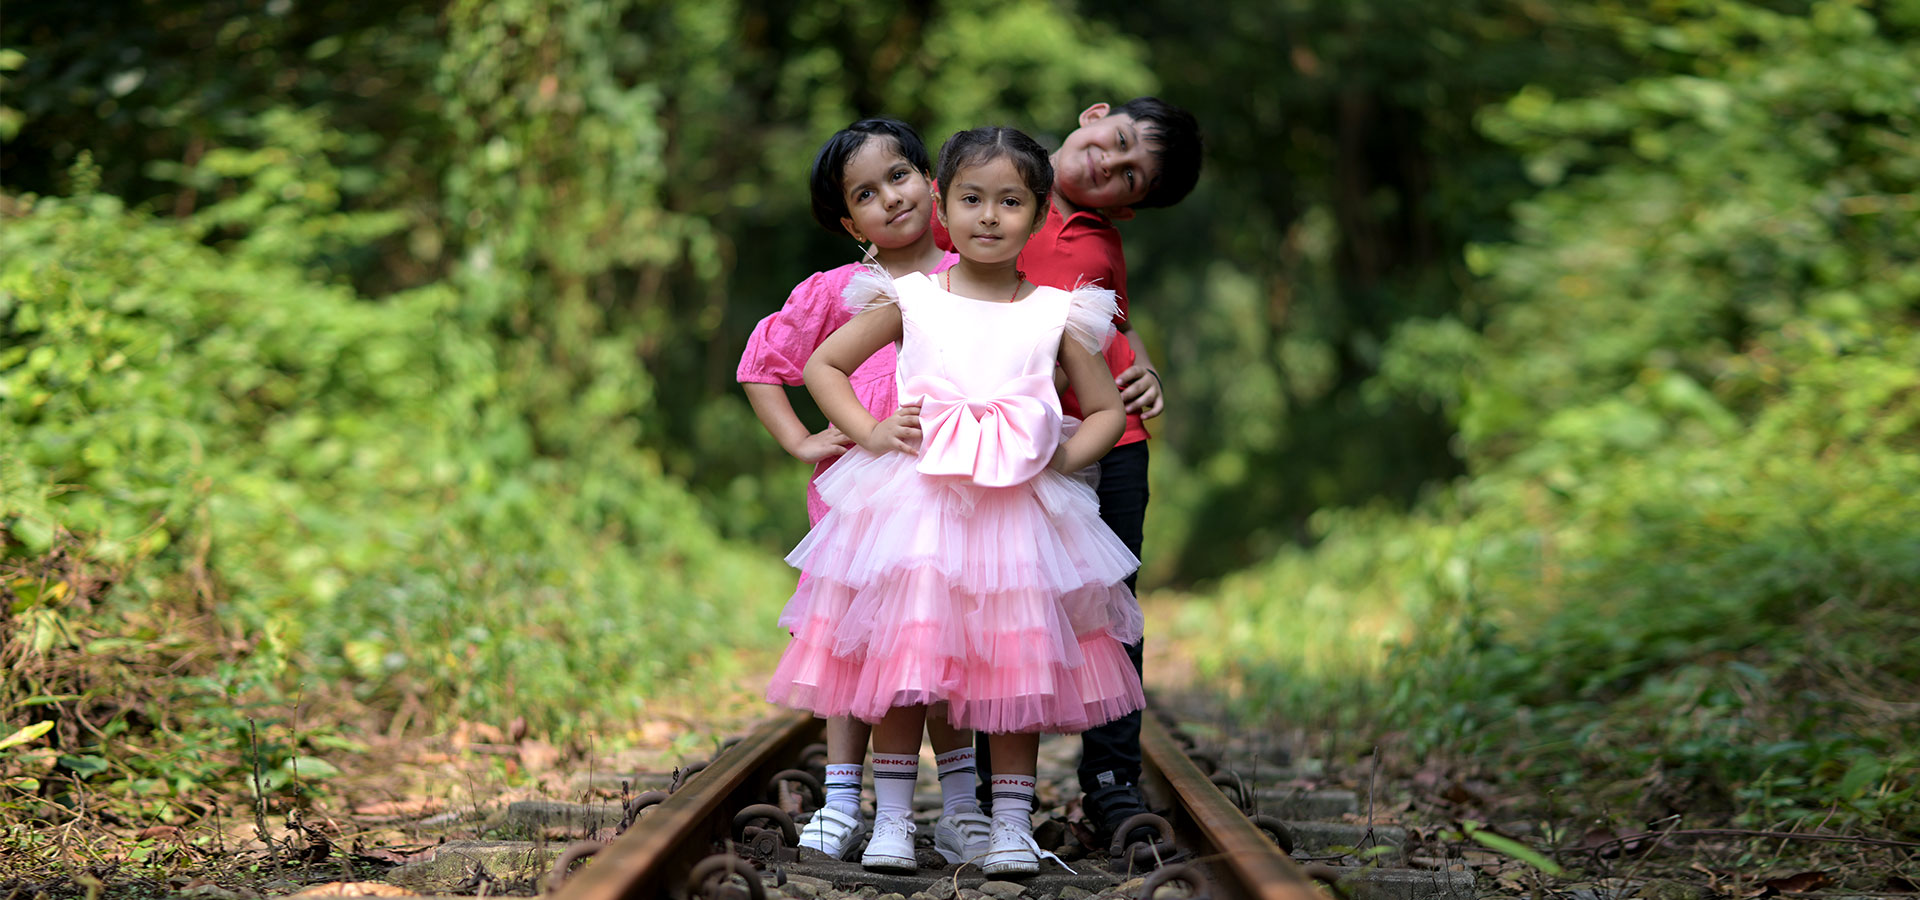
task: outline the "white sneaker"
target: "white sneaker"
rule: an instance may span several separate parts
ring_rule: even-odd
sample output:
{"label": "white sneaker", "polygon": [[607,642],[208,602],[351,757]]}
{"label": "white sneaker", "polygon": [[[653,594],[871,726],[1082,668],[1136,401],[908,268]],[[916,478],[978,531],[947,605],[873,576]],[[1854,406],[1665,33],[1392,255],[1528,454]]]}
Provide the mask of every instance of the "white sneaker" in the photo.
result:
{"label": "white sneaker", "polygon": [[940,816],[936,821],[934,847],[948,863],[953,864],[978,859],[989,851],[991,824],[988,817],[978,812],[964,812]]}
{"label": "white sneaker", "polygon": [[857,844],[860,837],[868,832],[868,827],[859,817],[846,815],[829,806],[818,809],[800,831],[799,842],[801,847],[813,849],[835,859],[845,859],[847,853]]}
{"label": "white sneaker", "polygon": [[1038,873],[1040,859],[1044,858],[1052,860],[1070,873],[1075,872],[1055,855],[1039,848],[1029,828],[1000,819],[993,819],[991,825],[988,851],[980,861],[983,872],[988,875],[1024,875]]}
{"label": "white sneaker", "polygon": [[874,869],[914,871],[918,868],[915,856],[913,834],[917,828],[908,817],[888,812],[882,812],[877,815],[871,836],[861,860],[863,868]]}

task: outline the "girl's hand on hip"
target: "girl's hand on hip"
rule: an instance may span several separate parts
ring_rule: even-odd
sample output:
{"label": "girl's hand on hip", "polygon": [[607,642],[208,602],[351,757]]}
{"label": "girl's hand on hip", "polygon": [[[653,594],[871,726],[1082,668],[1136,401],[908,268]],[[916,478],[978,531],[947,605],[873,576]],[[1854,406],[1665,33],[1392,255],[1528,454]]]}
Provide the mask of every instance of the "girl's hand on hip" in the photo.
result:
{"label": "girl's hand on hip", "polygon": [[1143,420],[1158,417],[1164,410],[1164,399],[1158,373],[1152,369],[1135,365],[1120,373],[1115,382],[1121,393],[1121,398],[1127,413],[1140,415]]}
{"label": "girl's hand on hip", "polygon": [[794,456],[804,462],[816,462],[844,454],[852,444],[851,440],[835,426],[829,425],[826,429],[809,435],[800,441],[793,451]]}
{"label": "girl's hand on hip", "polygon": [[920,405],[915,403],[900,406],[894,414],[876,424],[862,445],[868,450],[876,454],[896,451],[917,454],[922,438],[920,423]]}

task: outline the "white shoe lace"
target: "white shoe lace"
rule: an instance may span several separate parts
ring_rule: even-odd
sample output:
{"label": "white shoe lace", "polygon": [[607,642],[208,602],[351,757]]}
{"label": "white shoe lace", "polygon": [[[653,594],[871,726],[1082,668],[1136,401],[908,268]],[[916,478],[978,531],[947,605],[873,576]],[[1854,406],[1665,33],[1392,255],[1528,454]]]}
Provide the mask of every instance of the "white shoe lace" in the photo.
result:
{"label": "white shoe lace", "polygon": [[877,816],[865,852],[862,857],[862,864],[870,868],[915,867],[915,855],[912,835],[916,828],[909,818],[902,816],[882,814]]}
{"label": "white shoe lace", "polygon": [[886,815],[877,818],[873,829],[873,839],[892,839],[896,838],[910,840],[917,827],[911,820],[901,817]]}
{"label": "white shoe lace", "polygon": [[1034,853],[1038,858],[1050,860],[1059,865],[1070,874],[1078,874],[1055,854],[1040,848],[1030,831],[1014,828],[1004,829],[1013,833],[1026,849]]}

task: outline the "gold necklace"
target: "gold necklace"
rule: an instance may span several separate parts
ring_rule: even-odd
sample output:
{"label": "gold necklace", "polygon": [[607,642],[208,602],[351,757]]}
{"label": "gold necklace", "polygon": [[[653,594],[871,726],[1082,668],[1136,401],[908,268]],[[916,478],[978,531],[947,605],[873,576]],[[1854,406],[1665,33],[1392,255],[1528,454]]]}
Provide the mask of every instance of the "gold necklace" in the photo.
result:
{"label": "gold necklace", "polygon": [[[1016,283],[1007,303],[1015,302],[1019,291],[1025,280],[1024,272],[1016,268]],[[953,293],[951,285],[951,266],[942,273],[945,278],[945,288],[948,293]]]}

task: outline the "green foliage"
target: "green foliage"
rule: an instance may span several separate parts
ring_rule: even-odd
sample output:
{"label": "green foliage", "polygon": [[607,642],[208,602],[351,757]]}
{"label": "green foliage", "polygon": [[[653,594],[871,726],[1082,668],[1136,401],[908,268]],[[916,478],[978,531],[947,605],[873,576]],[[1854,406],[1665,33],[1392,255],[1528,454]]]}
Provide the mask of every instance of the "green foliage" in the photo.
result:
{"label": "green foliage", "polygon": [[[745,331],[809,271],[846,261],[854,251],[804,224],[804,165],[825,135],[861,114],[890,113],[939,132],[989,119],[1071,123],[1086,94],[1130,95],[1150,88],[1139,44],[1055,4],[934,5],[915,29],[872,6],[520,1],[439,5],[176,3],[21,10],[0,25],[0,64],[8,79],[0,270],[0,560],[8,574],[7,658],[30,672],[0,703],[61,724],[30,765],[42,796],[87,786],[177,804],[192,785],[231,782],[260,764],[267,787],[290,792],[314,776],[330,730],[293,720],[296,697],[350,698],[398,721],[525,718],[548,735],[616,737],[652,697],[727,678],[735,650],[767,649],[791,575],[762,549],[733,546],[716,529],[789,543],[802,528],[804,470],[762,439],[730,376]],[[153,669],[175,672],[146,692],[104,699]],[[1018,46],[980,38],[1013,26],[1029,36]]]}
{"label": "green foliage", "polygon": [[1536,179],[1552,185],[1572,169],[1592,172],[1519,207],[1520,245],[1510,248],[1480,247],[1470,257],[1507,300],[1494,307],[1480,356],[1488,368],[1458,414],[1464,437],[1501,457],[1500,446],[1557,427],[1556,414],[1615,394],[1635,380],[1655,392],[1652,402],[1686,405],[1700,392],[1679,385],[1723,381],[1735,403],[1746,397],[1742,373],[1725,369],[1756,336],[1790,326],[1823,329],[1845,344],[1871,339],[1879,320],[1910,305],[1920,286],[1908,240],[1916,211],[1903,197],[1920,176],[1913,151],[1917,112],[1909,86],[1920,71],[1920,61],[1900,39],[1878,33],[1872,15],[1853,4],[1818,4],[1811,15],[1791,16],[1743,4],[1688,4],[1670,25],[1621,17],[1616,25],[1629,48],[1688,54],[1668,72],[1644,77],[1593,95],[1558,102],[1541,90],[1523,91],[1484,118],[1488,132],[1521,148]]}
{"label": "green foliage", "polygon": [[7,749],[37,739],[52,727],[52,722],[42,722],[33,725],[25,726],[4,739],[0,739],[0,749]]}
{"label": "green foliage", "polygon": [[[435,80],[452,146],[443,178],[451,240],[467,262],[455,272],[471,314],[523,339],[510,352],[531,372],[540,445],[569,450],[602,440],[609,425],[630,429],[708,504],[725,532],[789,545],[805,522],[794,464],[770,441],[739,440],[758,429],[731,376],[748,330],[810,272],[853,259],[855,247],[814,233],[806,214],[806,164],[823,138],[861,115],[887,114],[917,124],[934,148],[947,132],[991,119],[1071,125],[1083,93],[1132,95],[1151,86],[1135,43],[1048,4],[936,5],[917,28],[878,6],[519,1],[453,6]],[[580,413],[572,398],[602,396],[632,416],[619,422]],[[611,373],[601,363],[636,353],[645,370]],[[1024,44],[982,39],[988,33],[1028,35]]]}
{"label": "green foliage", "polygon": [[1171,401],[1154,428],[1155,490],[1142,578],[1149,583],[1212,578],[1267,557],[1310,533],[1310,516],[1326,506],[1415,503],[1430,484],[1457,476],[1461,468],[1444,408],[1424,395],[1383,389],[1379,376],[1395,363],[1383,349],[1407,322],[1457,314],[1474,330],[1477,310],[1461,288],[1472,280],[1460,248],[1509,234],[1508,206],[1532,190],[1512,152],[1475,129],[1476,112],[1530,84],[1565,93],[1605,84],[1634,70],[1595,28],[1595,4],[1511,2],[1241,3],[1186,0],[1130,5],[1117,13],[1125,29],[1145,39],[1164,97],[1194,109],[1208,145],[1203,178],[1190,200],[1126,223],[1134,318],[1163,370]]}
{"label": "green foliage", "polygon": [[[1815,820],[1909,831],[1920,819],[1913,720],[1895,701],[1920,689],[1920,669],[1903,650],[1920,639],[1920,531],[1909,511],[1920,490],[1920,327],[1916,135],[1920,135],[1920,52],[1861,7],[1836,1],[1796,16],[1742,3],[1681,4],[1653,19],[1619,15],[1609,25],[1651,74],[1569,99],[1526,89],[1483,117],[1489,133],[1515,143],[1547,188],[1518,208],[1515,240],[1471,249],[1481,325],[1441,317],[1408,325],[1389,341],[1379,391],[1412,391],[1456,417],[1471,474],[1410,517],[1321,514],[1313,550],[1291,552],[1221,589],[1222,608],[1193,614],[1248,618],[1213,669],[1252,679],[1251,700],[1311,701],[1319,677],[1331,677],[1419,748],[1490,754],[1514,746],[1563,750],[1576,764],[1547,770],[1523,756],[1514,777],[1548,781],[1615,809],[1725,812],[1752,826]],[[1291,623],[1332,645],[1302,656]]]}
{"label": "green foliage", "polygon": [[[0,104],[0,140],[12,141],[18,133],[23,116],[19,109]],[[25,56],[16,49],[0,47],[0,72],[15,72],[24,64]],[[0,74],[0,87],[6,86],[10,79]]]}
{"label": "green foliage", "polygon": [[[370,5],[342,0],[260,3],[249,0],[158,0],[131,5],[105,0],[76,0],[70,4],[19,6],[0,23],[0,43],[24,53],[8,91],[17,101],[19,133],[0,148],[0,168],[10,191],[56,196],[73,188],[64,178],[78,155],[89,152],[97,162],[101,191],[126,200],[130,207],[186,217],[231,186],[201,163],[208,155],[262,150],[272,143],[283,151],[324,154],[344,209],[380,209],[405,218],[406,232],[325,259],[327,266],[381,292],[421,284],[437,275],[445,232],[437,217],[437,170],[443,165],[446,142],[434,99],[416,88],[430,80],[436,54],[437,5],[404,2]],[[313,141],[298,144],[266,138],[267,118],[290,116],[325,122]]]}
{"label": "green foliage", "polygon": [[[599,443],[556,455],[539,447],[532,394],[509,368],[512,344],[464,321],[462,295],[441,285],[370,301],[314,273],[317,256],[386,227],[387,216],[285,209],[326,199],[286,185],[327,183],[311,157],[286,150],[207,161],[244,178],[232,198],[184,222],[153,221],[105,195],[27,199],[0,238],[0,407],[8,440],[0,478],[0,552],[23,572],[69,558],[111,575],[61,574],[62,589],[13,584],[9,651],[67,681],[49,661],[157,643],[181,651],[204,639],[212,670],[189,669],[138,716],[131,702],[102,726],[107,736],[149,723],[226,748],[198,768],[116,753],[87,733],[68,734],[63,771],[138,793],[149,779],[216,780],[244,771],[234,754],[246,727],[300,690],[347,691],[379,709],[424,703],[440,718],[525,719],[561,739],[629,723],[653,693],[729,671],[725,647],[766,646],[786,577],[776,562],[723,545],[688,495],[662,474],[656,458],[609,426]],[[301,736],[273,735],[270,782],[319,777]],[[114,686],[92,680],[62,707],[79,716]],[[580,410],[617,423],[632,407],[586,396]],[[637,377],[632,360],[600,359],[608,377]],[[221,250],[199,239],[211,229],[242,234]],[[213,617],[215,628],[170,620],[167,611]]]}

